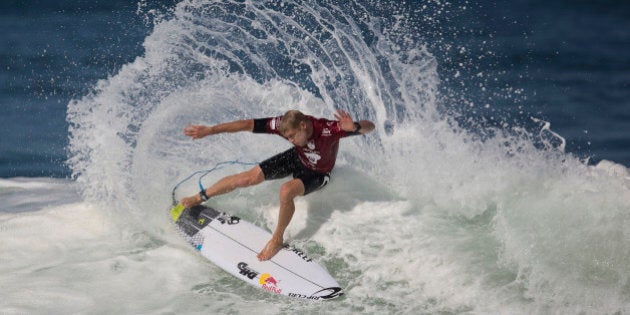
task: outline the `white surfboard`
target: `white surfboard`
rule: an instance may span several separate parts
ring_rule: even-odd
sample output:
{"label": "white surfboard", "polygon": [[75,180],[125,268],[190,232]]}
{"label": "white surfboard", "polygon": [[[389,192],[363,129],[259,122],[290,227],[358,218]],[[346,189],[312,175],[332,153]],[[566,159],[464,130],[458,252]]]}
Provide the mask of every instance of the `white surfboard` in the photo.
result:
{"label": "white surfboard", "polygon": [[256,256],[271,237],[270,233],[251,223],[236,217],[206,206],[196,206],[189,209],[179,205],[170,210],[171,217],[179,230],[189,243],[198,250],[200,254],[224,270],[238,278],[260,289],[273,293],[301,299],[316,300],[327,300],[343,295],[343,291],[335,279],[321,266],[314,261],[304,252],[294,247],[286,246],[268,261],[259,261]]}

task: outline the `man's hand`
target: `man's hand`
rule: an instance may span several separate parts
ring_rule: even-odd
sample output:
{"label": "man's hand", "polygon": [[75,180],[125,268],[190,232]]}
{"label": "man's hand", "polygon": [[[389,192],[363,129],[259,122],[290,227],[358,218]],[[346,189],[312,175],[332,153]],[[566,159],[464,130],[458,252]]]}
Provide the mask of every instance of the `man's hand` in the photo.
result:
{"label": "man's hand", "polygon": [[197,194],[195,195],[183,198],[180,200],[180,204],[186,208],[188,208],[201,204],[202,202],[201,198],[199,194]]}
{"label": "man's hand", "polygon": [[191,137],[193,139],[199,139],[209,135],[212,134],[212,127],[201,125],[195,125],[189,124],[184,130],[184,134],[187,136]]}
{"label": "man's hand", "polygon": [[337,110],[337,111],[334,115],[335,119],[336,119],[340,122],[340,126],[344,131],[349,132],[355,131],[356,128],[353,121],[348,112],[341,110]]}

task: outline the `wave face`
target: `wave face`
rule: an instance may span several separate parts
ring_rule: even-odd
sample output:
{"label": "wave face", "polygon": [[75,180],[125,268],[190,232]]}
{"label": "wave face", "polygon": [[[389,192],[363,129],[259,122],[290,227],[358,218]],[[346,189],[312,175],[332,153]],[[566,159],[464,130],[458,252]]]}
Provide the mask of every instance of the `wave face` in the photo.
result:
{"label": "wave face", "polygon": [[[183,300],[168,307],[158,303],[144,310],[169,309],[175,304],[183,310],[202,295],[207,310],[247,312],[252,306],[242,306],[244,300],[262,309],[272,300],[271,312],[286,310],[381,313],[490,312],[627,312],[630,295],[630,243],[628,237],[630,201],[627,169],[608,161],[592,168],[562,150],[562,140],[542,121],[540,131],[532,133],[519,128],[460,127],[456,107],[440,90],[439,63],[416,32],[418,23],[434,21],[441,12],[437,3],[429,15],[396,1],[375,4],[328,1],[180,1],[171,12],[157,18],[153,32],[144,41],[145,54],[123,67],[117,74],[99,82],[90,94],[68,105],[70,167],[86,201],[109,213],[110,227],[123,231],[143,231],[165,241],[149,241],[147,262],[169,271],[169,282],[188,281],[192,284],[175,286]],[[273,116],[292,108],[329,119],[337,108],[349,111],[357,119],[371,119],[378,129],[370,135],[343,140],[333,182],[323,191],[299,200],[297,212],[287,234],[315,254],[348,292],[343,300],[322,306],[277,299],[244,287],[215,268],[172,249],[180,244],[163,214],[170,203],[172,187],[190,173],[228,160],[259,161],[289,146],[280,138],[246,133],[222,135],[192,142],[181,134],[187,123],[211,124],[238,119]],[[274,227],[279,183],[271,182],[215,199],[218,204],[269,228]],[[204,268],[218,274],[194,280],[182,270],[165,267],[182,259],[200,273]],[[193,182],[177,191],[179,197],[197,191]],[[208,184],[222,174],[242,170],[235,166],[207,177]],[[143,279],[135,260],[128,279]],[[222,295],[222,302],[212,303],[208,296]]]}

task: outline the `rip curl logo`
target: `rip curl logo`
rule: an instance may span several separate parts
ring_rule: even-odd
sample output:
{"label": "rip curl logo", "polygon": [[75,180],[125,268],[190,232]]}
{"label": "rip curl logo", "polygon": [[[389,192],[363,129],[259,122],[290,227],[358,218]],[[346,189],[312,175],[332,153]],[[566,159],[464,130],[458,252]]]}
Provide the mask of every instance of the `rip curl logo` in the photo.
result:
{"label": "rip curl logo", "polygon": [[288,293],[288,296],[298,298],[312,300],[317,300],[324,299],[322,300],[332,299],[343,295],[344,294],[341,288],[337,287],[331,287],[320,290],[316,292],[311,295],[307,295],[298,293],[291,293],[293,292]]}
{"label": "rip curl logo", "polygon": [[279,288],[278,281],[268,273],[265,273],[260,276],[260,281],[259,281],[263,289],[270,292],[277,294],[281,294],[282,290],[283,289]]}

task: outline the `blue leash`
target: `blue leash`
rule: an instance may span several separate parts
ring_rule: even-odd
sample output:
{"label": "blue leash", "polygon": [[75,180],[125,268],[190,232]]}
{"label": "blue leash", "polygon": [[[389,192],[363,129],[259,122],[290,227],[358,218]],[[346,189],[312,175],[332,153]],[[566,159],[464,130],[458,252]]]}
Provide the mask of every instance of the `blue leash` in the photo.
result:
{"label": "blue leash", "polygon": [[196,175],[201,174],[198,180],[198,184],[200,191],[205,190],[205,189],[202,183],[202,178],[214,171],[222,168],[228,165],[241,165],[248,166],[260,164],[257,162],[241,162],[237,160],[233,161],[224,161],[216,164],[212,169],[202,170],[194,172],[184,179],[175,185],[172,191],[173,206],[177,205],[177,201],[175,197],[175,192],[179,187],[182,184],[186,182],[192,178]]}

